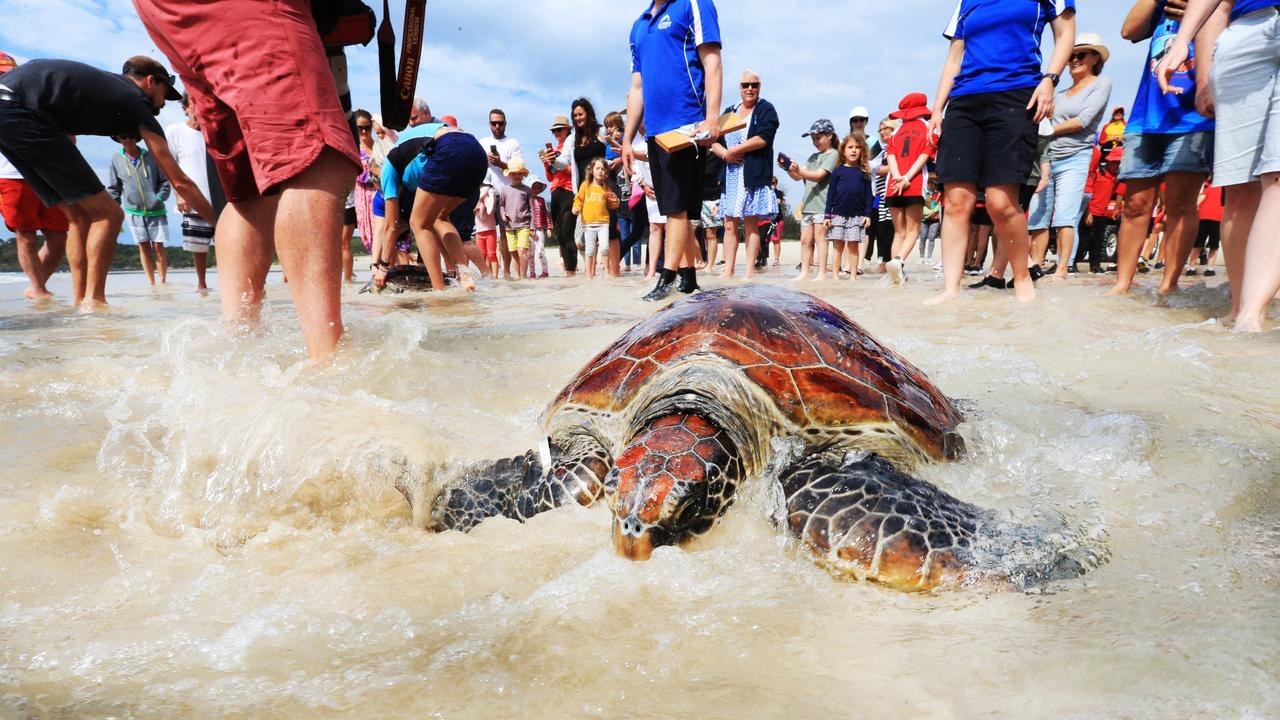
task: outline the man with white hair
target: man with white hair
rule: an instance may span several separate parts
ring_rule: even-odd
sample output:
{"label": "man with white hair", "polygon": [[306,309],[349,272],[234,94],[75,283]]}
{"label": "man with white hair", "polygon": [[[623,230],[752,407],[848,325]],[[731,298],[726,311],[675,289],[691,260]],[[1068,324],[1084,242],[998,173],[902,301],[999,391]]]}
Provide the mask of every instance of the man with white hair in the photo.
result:
{"label": "man with white hair", "polygon": [[408,123],[410,127],[431,123],[435,121],[428,104],[422,97],[416,97],[413,102]]}

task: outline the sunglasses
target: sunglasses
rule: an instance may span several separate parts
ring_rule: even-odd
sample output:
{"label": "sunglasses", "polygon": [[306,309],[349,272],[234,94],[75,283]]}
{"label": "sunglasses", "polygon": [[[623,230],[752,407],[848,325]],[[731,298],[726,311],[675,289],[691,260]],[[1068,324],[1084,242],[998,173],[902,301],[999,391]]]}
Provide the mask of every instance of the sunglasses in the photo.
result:
{"label": "sunglasses", "polygon": [[868,118],[862,117],[854,117],[850,119],[850,122],[855,123],[864,123],[864,124],[868,122]]}
{"label": "sunglasses", "polygon": [[758,82],[741,82],[740,85],[742,89],[759,89],[762,83]]}
{"label": "sunglasses", "polygon": [[357,125],[358,131],[363,132],[371,132],[373,128],[371,125]]}
{"label": "sunglasses", "polygon": [[1088,58],[1094,52],[1090,51],[1083,51],[1074,53],[1070,57],[1071,62],[1080,62]]}
{"label": "sunglasses", "polygon": [[491,121],[488,123],[492,126],[504,126],[508,123],[505,121]]}

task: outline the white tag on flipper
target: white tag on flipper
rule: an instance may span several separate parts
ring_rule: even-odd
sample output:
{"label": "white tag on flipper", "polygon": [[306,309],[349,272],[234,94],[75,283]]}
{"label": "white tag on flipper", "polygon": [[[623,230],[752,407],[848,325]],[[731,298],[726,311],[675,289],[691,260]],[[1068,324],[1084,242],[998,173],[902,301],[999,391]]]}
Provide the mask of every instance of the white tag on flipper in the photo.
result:
{"label": "white tag on flipper", "polygon": [[539,454],[544,470],[550,467],[551,461],[551,455],[549,438],[544,437],[539,446]]}

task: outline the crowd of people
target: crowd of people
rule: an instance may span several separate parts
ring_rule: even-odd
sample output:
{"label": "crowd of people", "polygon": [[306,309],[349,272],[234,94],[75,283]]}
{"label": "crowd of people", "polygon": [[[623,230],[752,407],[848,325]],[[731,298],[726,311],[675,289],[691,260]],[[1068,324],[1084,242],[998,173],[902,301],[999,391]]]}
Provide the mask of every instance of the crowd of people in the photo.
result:
{"label": "crowd of people", "polygon": [[[1011,289],[1018,301],[1034,300],[1036,281],[1066,278],[1086,262],[1093,273],[1115,272],[1112,294],[1128,293],[1138,272],[1163,269],[1159,292],[1169,293],[1223,249],[1236,328],[1256,332],[1280,286],[1280,245],[1272,222],[1280,212],[1280,117],[1276,117],[1280,0],[1135,0],[1120,30],[1123,38],[1150,45],[1132,108],[1112,107],[1109,48],[1097,34],[1077,34],[1075,0],[960,0],[946,33],[950,46],[932,104],[923,92],[907,92],[870,137],[865,106],[850,111],[847,132],[823,117],[808,125],[814,152],[802,160],[774,151],[780,116],[753,70],[739,76],[739,101],[724,105],[720,25],[713,0],[653,0],[631,27],[632,70],[626,107],[603,116],[583,97],[550,122],[548,139],[527,156],[499,107],[489,112],[487,134],[469,131],[417,99],[406,130],[398,132],[364,109],[344,113],[306,0],[216,9],[168,0],[136,0],[143,24],[182,78],[186,94],[159,61],[130,57],[119,75],[68,60],[0,61],[0,206],[17,239],[32,298],[49,294],[45,283],[66,250],[76,303],[102,303],[115,239],[126,219],[149,275],[165,280],[166,200],[172,193],[204,288],[205,252],[216,241],[224,315],[254,318],[274,256],[287,272],[309,351],[316,358],[330,354],[341,335],[339,282],[356,278],[350,245],[357,232],[371,256],[372,283],[381,286],[393,266],[422,265],[435,288],[476,288],[475,275],[517,280],[549,277],[547,248],[559,249],[558,273],[594,279],[642,268],[655,281],[648,302],[699,290],[697,271],[725,265],[720,277],[733,278],[744,243],[746,279],[778,258],[785,223],[798,222],[801,246],[797,282],[884,272],[895,286],[907,281],[914,250],[927,268],[939,247],[942,291],[925,302],[936,305],[958,296],[965,274],[983,276],[970,287]],[[70,139],[79,134],[107,135],[120,142],[105,189]],[[242,70],[274,52],[289,58],[269,82]],[[154,121],[160,107],[180,99],[189,119],[165,130]],[[235,37],[207,31],[222,12],[245,16]],[[299,116],[255,123],[251,110],[267,101]],[[792,210],[777,185],[782,173],[804,187]],[[1040,48],[1047,29],[1054,42],[1047,61]]]}

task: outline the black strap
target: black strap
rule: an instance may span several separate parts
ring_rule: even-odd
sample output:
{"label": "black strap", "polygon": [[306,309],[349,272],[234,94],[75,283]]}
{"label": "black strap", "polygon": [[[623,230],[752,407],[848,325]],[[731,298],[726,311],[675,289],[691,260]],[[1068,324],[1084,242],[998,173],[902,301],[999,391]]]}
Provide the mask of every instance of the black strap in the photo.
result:
{"label": "black strap", "polygon": [[425,20],[426,0],[407,0],[401,45],[401,55],[397,72],[395,69],[395,36],[389,21],[389,0],[384,0],[384,17],[377,34],[380,57],[380,78],[383,124],[395,130],[403,130],[408,124],[420,66]]}

